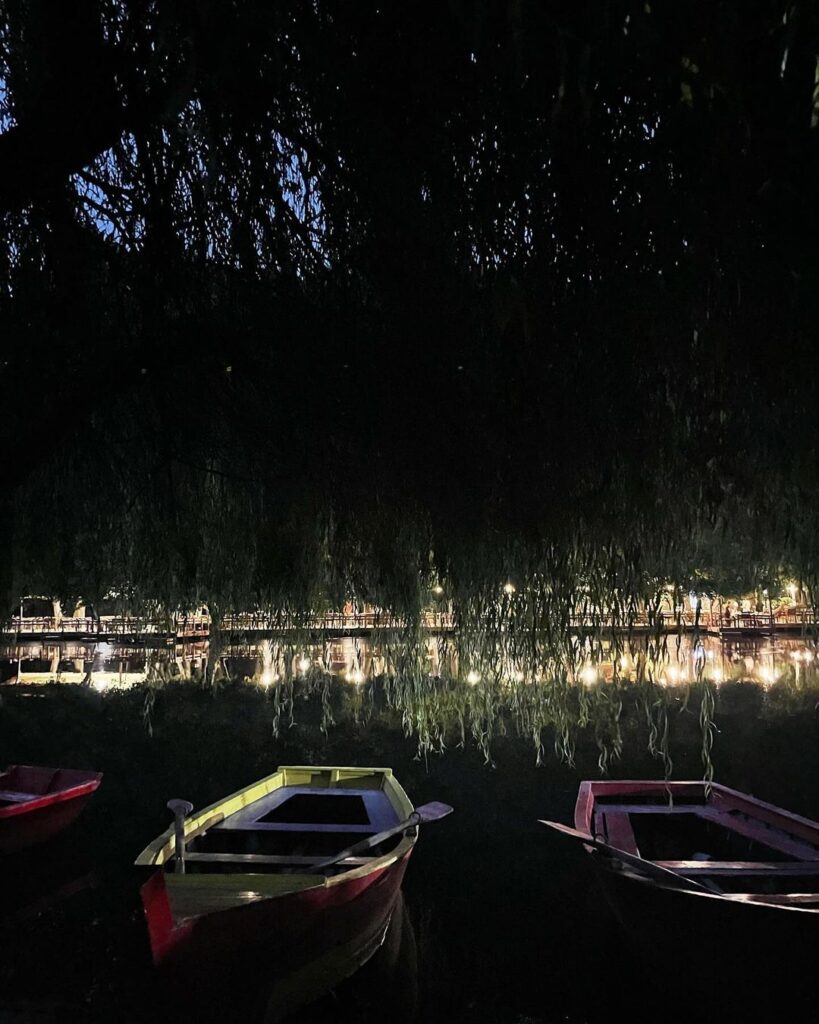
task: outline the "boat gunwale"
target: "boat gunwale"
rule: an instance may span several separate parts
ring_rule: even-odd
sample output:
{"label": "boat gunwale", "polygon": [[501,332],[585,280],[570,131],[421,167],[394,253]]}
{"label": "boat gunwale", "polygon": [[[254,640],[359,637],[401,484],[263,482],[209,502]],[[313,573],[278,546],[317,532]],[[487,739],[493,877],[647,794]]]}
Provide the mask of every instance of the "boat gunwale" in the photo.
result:
{"label": "boat gunwale", "polygon": [[[83,773],[87,776],[85,780],[64,788],[40,794],[31,794],[31,798],[0,807],[0,821],[10,819],[92,794],[99,788],[104,773],[72,769],[49,769],[55,773],[63,770]],[[11,764],[0,775],[0,781],[16,769],[41,769],[42,766]],[[27,793],[23,789],[15,791],[22,794]],[[13,788],[7,792],[15,792]]]}
{"label": "boat gunwale", "polygon": [[[805,838],[809,837],[819,845],[819,822],[791,812],[770,803],[718,783],[709,783],[703,780],[585,780],[580,783],[575,809],[575,827],[592,835],[593,816],[598,797],[621,792],[625,795],[636,792],[648,793],[665,792],[671,795],[690,789],[702,791],[705,796],[709,790],[722,799],[714,810],[749,809],[758,813],[756,820],[771,824],[770,818],[796,826],[792,834]],[[661,814],[663,809],[659,806],[656,813]]]}
{"label": "boat gunwale", "polygon": [[[385,793],[399,816],[397,824],[412,813],[415,808],[389,768],[363,767],[353,766],[281,765],[274,772],[207,806],[197,813],[185,819],[185,839],[192,839],[229,817],[223,810],[226,805],[237,803],[230,815],[255,802],[279,787],[273,783],[280,777],[286,778],[286,772],[333,773],[353,772],[360,777],[381,776]],[[286,878],[315,879],[315,887],[332,886],[386,869],[409,854],[417,839],[417,830],[415,835],[409,836],[405,833],[398,844],[387,853],[373,858],[367,863],[333,875],[295,872]],[[153,840],[138,856],[135,862],[137,866],[155,867],[162,871],[174,855],[175,831],[172,825]],[[174,883],[180,879],[196,879],[204,885],[210,876],[225,877],[224,873],[203,872],[188,876],[169,875]],[[281,875],[250,871],[236,872],[235,877],[281,878]],[[285,889],[260,898],[275,898],[293,891]],[[252,799],[244,799],[252,792],[256,793]]]}

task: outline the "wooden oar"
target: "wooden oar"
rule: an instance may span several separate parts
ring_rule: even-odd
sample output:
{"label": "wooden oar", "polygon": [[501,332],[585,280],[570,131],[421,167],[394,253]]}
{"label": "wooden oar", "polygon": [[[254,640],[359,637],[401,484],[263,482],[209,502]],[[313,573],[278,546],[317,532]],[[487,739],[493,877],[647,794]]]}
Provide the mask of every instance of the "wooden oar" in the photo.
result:
{"label": "wooden oar", "polygon": [[671,886],[715,895],[715,891],[707,886],[654,863],[611,846],[594,837],[563,824],[539,818],[541,823],[577,841],[593,847],[604,855],[628,865],[648,876],[664,882]]}
{"label": "wooden oar", "polygon": [[439,820],[452,812],[453,807],[439,802],[430,802],[415,809],[409,817],[400,823],[374,835],[368,837],[325,860],[310,866],[309,873],[313,873],[325,870],[348,857],[357,856],[366,850],[374,847],[389,838],[419,824]]}
{"label": "wooden oar", "polygon": [[174,868],[176,873],[185,873],[185,818],[193,811],[193,804],[187,801],[177,799],[173,799],[167,802],[167,807],[174,815],[175,851],[175,863]]}

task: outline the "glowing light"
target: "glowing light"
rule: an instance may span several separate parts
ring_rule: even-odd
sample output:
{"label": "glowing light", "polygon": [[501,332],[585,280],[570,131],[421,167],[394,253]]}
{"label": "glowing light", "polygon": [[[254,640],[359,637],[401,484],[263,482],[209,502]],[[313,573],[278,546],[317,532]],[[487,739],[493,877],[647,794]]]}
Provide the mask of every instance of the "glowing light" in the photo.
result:
{"label": "glowing light", "polygon": [[510,596],[516,592],[516,588],[513,583],[510,581],[504,585],[503,589],[504,593]]}
{"label": "glowing light", "polygon": [[754,668],[754,660],[751,656],[746,656],[743,661],[746,671],[752,672]]}
{"label": "glowing light", "polygon": [[706,651],[706,660],[711,661],[713,661],[715,656],[714,651],[710,649]]}
{"label": "glowing light", "polygon": [[92,686],[98,691],[102,692],[108,689],[110,683],[109,679],[102,675],[97,675],[97,677],[93,679]]}
{"label": "glowing light", "polygon": [[346,676],[347,680],[357,685],[363,683],[365,677],[363,671],[357,668],[347,672]]}
{"label": "glowing light", "polygon": [[791,598],[795,599],[796,594],[797,590],[797,587],[795,583],[791,583],[787,585],[787,590]]}
{"label": "glowing light", "polygon": [[277,681],[278,677],[271,668],[265,668],[261,675],[260,680],[262,686],[267,687]]}
{"label": "glowing light", "polygon": [[668,667],[665,674],[668,682],[674,684],[680,681],[683,676],[678,667],[672,665]]}
{"label": "glowing light", "polygon": [[803,653],[803,658],[806,662],[810,662],[814,660],[814,655],[812,651],[806,649]]}
{"label": "glowing light", "polygon": [[627,670],[630,664],[630,659],[628,654],[622,654],[619,659],[619,667],[621,671]]}
{"label": "glowing light", "polygon": [[305,656],[302,656],[298,663],[298,665],[300,672],[305,673],[310,669],[311,665],[310,659]]}
{"label": "glowing light", "polygon": [[443,587],[440,585],[435,585],[432,589],[434,594],[439,596],[443,594]]}
{"label": "glowing light", "polygon": [[723,680],[723,671],[719,668],[715,668],[712,673],[712,678],[713,682],[718,683]]}
{"label": "glowing light", "polygon": [[798,662],[802,660],[802,652],[797,650],[792,651],[790,656],[794,661]]}
{"label": "glowing light", "polygon": [[777,676],[773,669],[768,667],[765,667],[760,670],[760,676],[766,684],[772,684],[777,680]]}
{"label": "glowing light", "polygon": [[580,673],[580,678],[584,685],[591,686],[597,681],[598,675],[596,667],[590,664],[585,666]]}
{"label": "glowing light", "polygon": [[478,672],[474,670],[470,670],[467,675],[466,680],[469,685],[473,685],[477,684],[480,680],[480,676]]}

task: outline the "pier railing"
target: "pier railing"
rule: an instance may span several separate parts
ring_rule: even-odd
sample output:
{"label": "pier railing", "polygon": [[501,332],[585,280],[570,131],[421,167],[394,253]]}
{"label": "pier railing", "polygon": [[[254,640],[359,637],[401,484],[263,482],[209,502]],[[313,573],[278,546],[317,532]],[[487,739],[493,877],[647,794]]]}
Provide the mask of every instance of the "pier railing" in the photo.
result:
{"label": "pier railing", "polygon": [[[107,638],[207,638],[213,629],[209,615],[180,613],[163,620],[131,615],[93,617],[15,616],[0,627],[0,633],[8,637],[102,639]],[[371,610],[359,612],[332,612],[303,617],[294,617],[261,612],[233,613],[224,616],[220,624],[221,632],[236,635],[281,634],[308,631],[351,635],[368,633],[379,630],[403,628],[407,623],[385,611]],[[755,611],[721,615],[717,612],[679,613],[664,612],[651,618],[640,612],[628,622],[618,624],[618,629],[648,631],[657,629],[670,633],[680,628],[715,632],[770,632],[812,628],[818,625],[812,608],[779,608],[773,614]],[[421,627],[431,632],[445,633],[457,629],[457,618],[451,611],[429,611],[422,613]],[[580,631],[609,630],[613,625],[603,615],[579,614],[571,617],[570,628]]]}

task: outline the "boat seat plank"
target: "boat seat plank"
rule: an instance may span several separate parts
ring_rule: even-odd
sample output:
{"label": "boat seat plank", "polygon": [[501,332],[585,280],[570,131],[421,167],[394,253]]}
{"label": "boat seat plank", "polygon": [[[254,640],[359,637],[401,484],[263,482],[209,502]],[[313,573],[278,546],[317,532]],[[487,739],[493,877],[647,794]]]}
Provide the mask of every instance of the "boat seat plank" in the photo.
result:
{"label": "boat seat plank", "polygon": [[819,875],[819,861],[773,862],[721,861],[657,860],[659,866],[688,875],[804,875]]}
{"label": "boat seat plank", "polygon": [[802,905],[819,904],[819,893],[798,893],[776,894],[744,893],[731,893],[728,898],[745,902],[756,902],[774,905]]}
{"label": "boat seat plank", "polygon": [[[324,861],[327,857],[317,857],[290,855],[235,854],[230,853],[186,853],[185,861],[190,862],[222,864],[239,863],[251,866],[258,865],[282,865],[309,866]],[[366,857],[349,857],[339,862],[339,866],[351,867],[364,865],[377,858],[364,856]]]}
{"label": "boat seat plank", "polygon": [[294,874],[226,874],[208,873],[204,874],[171,875],[166,878],[167,893],[173,916],[176,922],[222,911],[309,888],[327,884],[324,875]]}
{"label": "boat seat plank", "polygon": [[222,831],[252,831],[256,832],[267,831],[273,832],[322,833],[358,833],[362,836],[376,834],[372,825],[329,824],[321,823],[281,823],[259,822],[253,819],[242,819],[236,820],[236,816],[231,816],[213,828]]}
{"label": "boat seat plank", "polygon": [[612,809],[607,808],[602,815],[603,830],[608,844],[618,849],[639,855],[636,838],[627,813],[620,813],[620,808]]}
{"label": "boat seat plank", "polygon": [[39,798],[43,794],[38,794],[25,792],[0,790],[0,800],[16,803],[22,803],[31,801]]}

